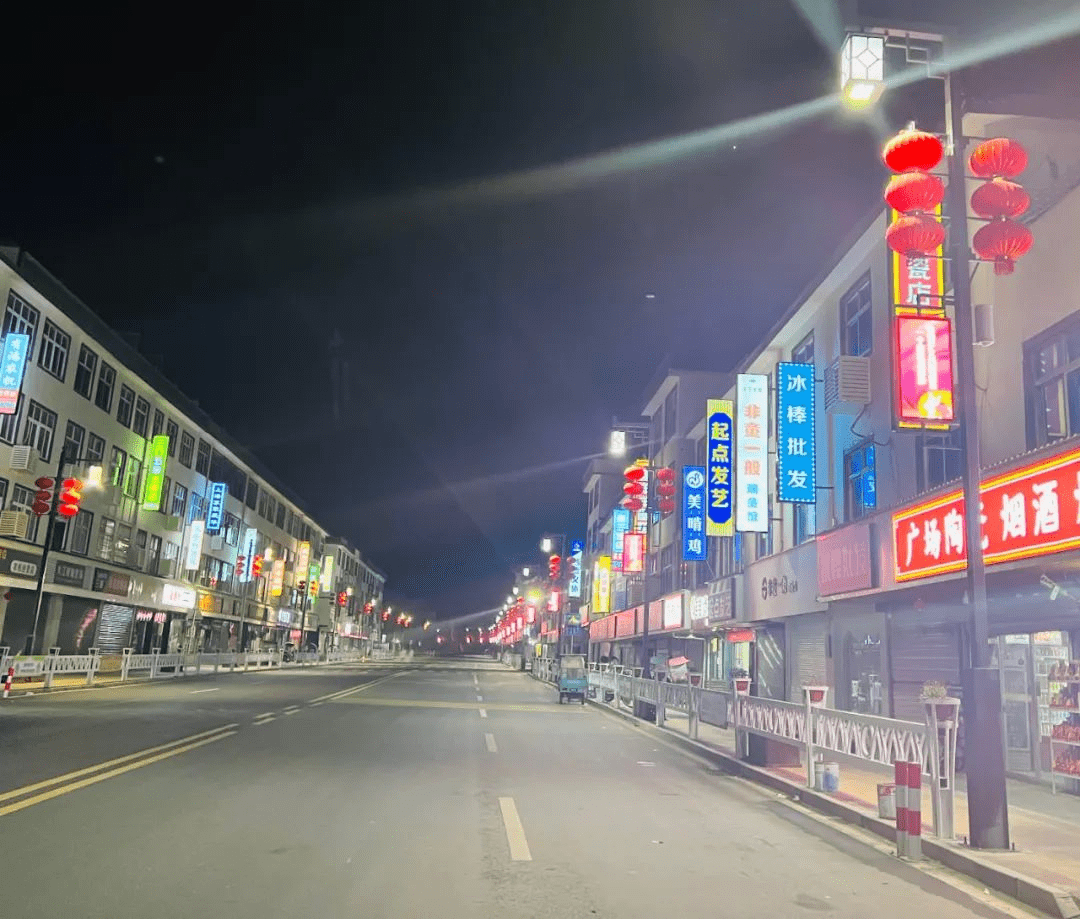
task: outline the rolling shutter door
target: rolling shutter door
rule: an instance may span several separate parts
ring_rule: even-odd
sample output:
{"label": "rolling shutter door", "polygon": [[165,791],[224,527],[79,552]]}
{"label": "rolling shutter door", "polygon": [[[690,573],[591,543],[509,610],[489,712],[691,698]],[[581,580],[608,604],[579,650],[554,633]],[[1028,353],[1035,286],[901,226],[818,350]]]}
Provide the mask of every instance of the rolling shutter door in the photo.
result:
{"label": "rolling shutter door", "polygon": [[791,678],[788,689],[788,701],[803,702],[802,687],[813,682],[824,681],[827,675],[826,638],[826,614],[808,614],[790,620],[788,624],[788,647],[791,660]]}
{"label": "rolling shutter door", "polygon": [[942,627],[916,631],[896,631],[892,637],[892,676],[893,718],[922,723],[924,719],[924,708],[920,700],[923,684],[930,680],[937,680],[949,685],[958,685],[960,677],[959,631],[957,627]]}

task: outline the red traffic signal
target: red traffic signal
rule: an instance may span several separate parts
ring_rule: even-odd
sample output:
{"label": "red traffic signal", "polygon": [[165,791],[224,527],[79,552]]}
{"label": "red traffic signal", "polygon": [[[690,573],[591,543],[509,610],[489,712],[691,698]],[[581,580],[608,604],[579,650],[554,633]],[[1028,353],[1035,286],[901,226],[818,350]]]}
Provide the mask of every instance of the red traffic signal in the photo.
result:
{"label": "red traffic signal", "polygon": [[302,595],[306,591],[307,585],[307,580],[298,580],[296,586],[298,592]]}
{"label": "red traffic signal", "polygon": [[59,497],[58,512],[62,517],[72,518],[79,512],[82,497],[81,490],[84,484],[76,478],[68,478],[63,481]]}
{"label": "red traffic signal", "polygon": [[388,610],[384,610],[381,617],[384,622],[390,620],[390,613]]}
{"label": "red traffic signal", "polygon": [[238,577],[242,577],[246,570],[246,557],[242,555],[237,557],[236,563],[235,572]]}
{"label": "red traffic signal", "polygon": [[262,576],[264,560],[261,555],[257,555],[252,558],[251,567],[251,575],[253,578]]}
{"label": "red traffic signal", "polygon": [[373,611],[373,603],[369,600],[364,606],[364,615],[371,615]]}
{"label": "red traffic signal", "polygon": [[554,554],[549,557],[549,576],[551,580],[558,580],[561,572],[561,556]]}
{"label": "red traffic signal", "polygon": [[344,607],[348,605],[348,595],[344,590],[338,593],[337,599],[337,603],[339,607]]}
{"label": "red traffic signal", "polygon": [[35,480],[35,485],[37,489],[31,509],[35,515],[40,516],[46,514],[51,510],[53,497],[53,488],[56,482],[50,477],[42,476]]}

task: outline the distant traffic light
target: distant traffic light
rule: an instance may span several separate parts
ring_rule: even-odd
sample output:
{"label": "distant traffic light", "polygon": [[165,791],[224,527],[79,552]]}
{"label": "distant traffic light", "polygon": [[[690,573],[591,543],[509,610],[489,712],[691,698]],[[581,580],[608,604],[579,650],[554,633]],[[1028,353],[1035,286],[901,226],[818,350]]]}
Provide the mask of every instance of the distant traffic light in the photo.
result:
{"label": "distant traffic light", "polygon": [[348,595],[346,591],[342,591],[338,593],[337,599],[337,603],[339,607],[344,607],[348,605]]}
{"label": "distant traffic light", "polygon": [[36,516],[42,516],[50,512],[54,495],[53,490],[55,484],[55,480],[49,477],[43,476],[36,479],[35,484],[37,489],[31,509]]}
{"label": "distant traffic light", "polygon": [[559,579],[561,571],[561,556],[554,554],[549,557],[549,576],[551,580],[556,581]]}
{"label": "distant traffic light", "polygon": [[301,596],[306,592],[307,586],[307,581],[302,579],[297,581],[296,586],[297,590]]}
{"label": "distant traffic light", "polygon": [[264,561],[263,556],[257,555],[252,558],[251,567],[251,577],[254,578],[261,577],[263,568]]}

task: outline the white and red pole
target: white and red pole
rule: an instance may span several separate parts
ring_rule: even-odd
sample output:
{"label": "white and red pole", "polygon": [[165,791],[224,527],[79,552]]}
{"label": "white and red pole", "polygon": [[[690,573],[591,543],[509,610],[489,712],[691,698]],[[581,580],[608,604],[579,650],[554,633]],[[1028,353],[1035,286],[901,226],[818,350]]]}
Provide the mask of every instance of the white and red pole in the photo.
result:
{"label": "white and red pole", "polygon": [[9,666],[4,678],[3,699],[8,699],[14,675],[14,666]]}
{"label": "white and red pole", "polygon": [[895,800],[896,844],[898,857],[905,857],[908,853],[907,812],[907,764],[897,760],[894,764]]}
{"label": "white and red pole", "polygon": [[921,858],[921,828],[922,824],[921,809],[922,790],[921,785],[921,764],[914,762],[898,762],[894,763],[896,807],[896,833],[897,853],[899,857],[914,858]]}

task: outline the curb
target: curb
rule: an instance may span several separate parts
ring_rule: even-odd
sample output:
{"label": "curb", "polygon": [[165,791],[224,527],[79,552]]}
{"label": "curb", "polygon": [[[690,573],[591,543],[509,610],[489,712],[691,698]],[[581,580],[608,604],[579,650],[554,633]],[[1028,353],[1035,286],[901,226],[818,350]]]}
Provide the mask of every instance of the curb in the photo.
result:
{"label": "curb", "polygon": [[[609,716],[621,719],[641,729],[658,735],[689,752],[707,759],[727,774],[743,778],[798,800],[807,806],[827,815],[861,827],[891,842],[895,841],[895,828],[893,824],[862,812],[824,793],[798,785],[710,746],[644,721],[628,713],[613,709],[606,704],[589,699],[588,703]],[[985,886],[1058,919],[1079,919],[1080,903],[1067,891],[984,861],[965,849],[922,836],[923,855],[972,878]]]}

